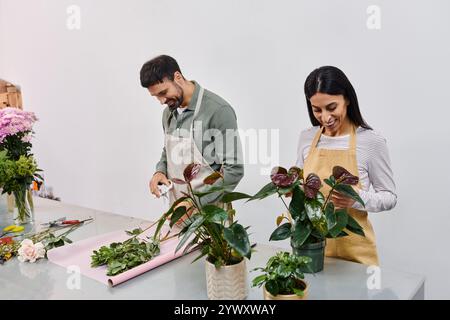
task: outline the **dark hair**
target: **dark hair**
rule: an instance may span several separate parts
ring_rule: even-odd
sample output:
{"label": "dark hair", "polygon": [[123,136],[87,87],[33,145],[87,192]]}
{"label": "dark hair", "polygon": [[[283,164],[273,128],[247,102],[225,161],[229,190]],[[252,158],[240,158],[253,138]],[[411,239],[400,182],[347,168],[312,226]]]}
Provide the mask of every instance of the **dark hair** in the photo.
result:
{"label": "dark hair", "polygon": [[336,67],[332,66],[323,66],[311,72],[305,81],[304,88],[309,116],[313,126],[317,126],[320,125],[319,121],[314,116],[310,100],[311,97],[317,93],[322,93],[332,95],[343,95],[349,102],[347,109],[347,115],[352,123],[367,129],[372,129],[365,121],[362,116],[360,111],[356,93],[352,85],[344,73]]}
{"label": "dark hair", "polygon": [[142,67],[140,73],[140,79],[142,87],[147,88],[158,83],[162,83],[164,79],[168,79],[173,81],[174,77],[174,73],[177,71],[181,73],[181,71],[177,62],[174,58],[166,55],[160,55],[145,63]]}

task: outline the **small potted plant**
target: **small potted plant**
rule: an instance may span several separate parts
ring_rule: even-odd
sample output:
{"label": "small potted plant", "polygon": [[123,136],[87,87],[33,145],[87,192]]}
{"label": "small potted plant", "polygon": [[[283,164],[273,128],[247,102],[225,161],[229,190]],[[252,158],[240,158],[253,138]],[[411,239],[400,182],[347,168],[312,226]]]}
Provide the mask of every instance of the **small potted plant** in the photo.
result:
{"label": "small potted plant", "polygon": [[276,255],[271,257],[264,268],[259,267],[252,270],[253,271],[262,271],[263,273],[253,279],[252,286],[263,287],[264,300],[301,300],[307,298],[308,290],[308,285],[304,280],[304,276],[302,269],[308,266],[311,261],[311,258],[303,256],[299,256],[285,252],[278,252]]}
{"label": "small potted plant", "polygon": [[[319,191],[322,186],[320,179],[316,174],[311,173],[304,179],[303,170],[297,167],[292,167],[288,170],[281,167],[275,167],[271,173],[271,181],[249,200],[263,199],[275,194],[280,198],[288,212],[277,217],[277,227],[271,235],[270,240],[282,240],[290,238],[292,248],[294,253],[300,256],[308,256],[312,258],[310,268],[303,268],[303,272],[318,272],[323,270],[326,239],[347,236],[349,231],[364,236],[363,229],[355,219],[349,215],[345,209],[336,209],[330,199],[334,190],[350,197],[364,206],[363,201],[352,187],[358,183],[358,178],[339,166],[335,166],[330,177],[323,181],[331,188],[326,200],[323,194]],[[291,198],[290,204],[286,205],[284,197],[289,194]]]}
{"label": "small potted plant", "polygon": [[[251,247],[247,231],[248,228],[243,226],[235,221],[235,211],[231,205],[233,201],[252,197],[238,192],[228,192],[226,187],[223,183],[223,177],[220,173],[215,172],[205,179],[204,183],[211,186],[206,190],[193,190],[191,182],[199,172],[201,164],[189,164],[184,171],[184,180],[172,179],[173,183],[188,185],[188,193],[175,201],[168,211],[159,219],[154,238],[157,238],[165,221],[170,220],[170,227],[174,226],[179,220],[184,218],[188,212],[193,212],[187,219],[183,221],[182,228],[179,234],[180,239],[176,251],[183,249],[185,253],[190,250],[199,249],[200,254],[194,261],[206,256],[207,295],[209,299],[245,299],[248,293],[246,259],[251,259]],[[219,201],[215,204],[201,204],[201,198],[212,193],[217,193]]]}

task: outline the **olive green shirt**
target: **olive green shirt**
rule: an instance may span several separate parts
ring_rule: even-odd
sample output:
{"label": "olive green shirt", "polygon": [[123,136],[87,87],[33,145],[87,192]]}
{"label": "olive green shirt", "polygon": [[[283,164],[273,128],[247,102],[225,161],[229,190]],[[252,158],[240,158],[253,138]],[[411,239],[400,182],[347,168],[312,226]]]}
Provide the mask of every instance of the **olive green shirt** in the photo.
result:
{"label": "olive green shirt", "polygon": [[[204,93],[200,110],[197,114],[194,123],[194,140],[197,147],[202,154],[206,162],[216,171],[222,170],[224,178],[224,184],[228,186],[230,191],[234,189],[242,178],[244,174],[244,169],[242,157],[242,149],[237,127],[237,119],[234,111],[230,104],[216,94],[204,89]],[[199,84],[194,81],[195,89],[189,104],[180,115],[177,110],[171,111],[167,106],[164,110],[162,120],[164,132],[173,135],[185,137],[189,134],[199,94],[200,88]],[[160,160],[156,166],[156,171],[162,172],[167,175],[167,154],[164,146]],[[202,202],[213,202],[216,195],[210,197],[206,197]]]}

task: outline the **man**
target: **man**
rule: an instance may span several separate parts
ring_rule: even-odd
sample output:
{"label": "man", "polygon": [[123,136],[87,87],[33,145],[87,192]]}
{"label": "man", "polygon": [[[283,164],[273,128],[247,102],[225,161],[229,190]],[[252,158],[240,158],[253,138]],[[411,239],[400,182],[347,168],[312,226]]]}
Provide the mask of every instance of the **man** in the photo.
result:
{"label": "man", "polygon": [[[217,95],[201,87],[197,82],[187,80],[183,75],[175,59],[166,55],[161,55],[145,63],[140,72],[141,85],[149,91],[151,95],[157,98],[160,103],[167,106],[163,111],[162,122],[165,135],[165,142],[160,161],[156,164],[156,171],[150,181],[149,185],[151,193],[157,197],[161,196],[157,186],[163,184],[169,186],[169,180],[175,178],[184,179],[183,172],[186,166],[193,162],[203,164],[196,179],[192,182],[194,189],[199,190],[206,187],[202,180],[215,171],[220,172],[224,179],[216,183],[223,183],[230,191],[234,189],[242,178],[244,173],[242,154],[239,137],[237,130],[237,120],[233,108],[223,99]],[[182,192],[188,192],[186,185],[174,184],[169,194],[171,204],[182,196]],[[213,193],[202,198],[202,204],[213,203],[219,200],[217,194]]]}

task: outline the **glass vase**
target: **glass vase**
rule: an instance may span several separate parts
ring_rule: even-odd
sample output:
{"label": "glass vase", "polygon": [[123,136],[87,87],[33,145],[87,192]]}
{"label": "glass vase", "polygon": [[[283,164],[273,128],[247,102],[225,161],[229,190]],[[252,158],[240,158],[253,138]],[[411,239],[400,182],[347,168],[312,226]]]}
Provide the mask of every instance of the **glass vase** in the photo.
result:
{"label": "glass vase", "polygon": [[[8,204],[9,197],[6,193],[2,195],[2,191],[0,188],[0,225],[1,229],[12,224],[12,219],[13,217],[12,212],[9,208],[9,202]],[[0,230],[1,234],[2,230]]]}
{"label": "glass vase", "polygon": [[34,209],[32,196],[30,191],[27,187],[27,189],[20,190],[13,192],[14,198],[14,206],[13,217],[15,225],[21,225],[32,224],[34,221]]}

